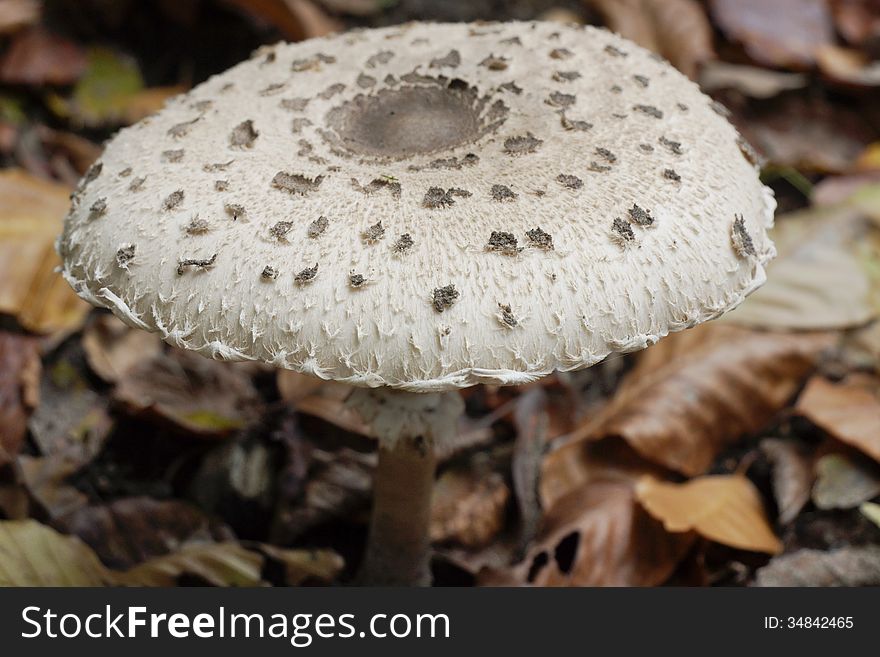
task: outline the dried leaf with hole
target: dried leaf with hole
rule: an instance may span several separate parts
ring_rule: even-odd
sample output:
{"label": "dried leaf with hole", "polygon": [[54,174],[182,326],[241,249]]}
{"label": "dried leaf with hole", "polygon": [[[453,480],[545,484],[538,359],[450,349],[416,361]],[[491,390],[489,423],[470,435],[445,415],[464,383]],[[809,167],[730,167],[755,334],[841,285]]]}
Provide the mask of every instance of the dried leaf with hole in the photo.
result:
{"label": "dried leaf with hole", "polygon": [[152,419],[194,436],[204,438],[220,438],[242,428],[260,416],[262,403],[252,382],[240,369],[203,358],[195,354],[175,349],[169,352],[145,361],[129,369],[125,377],[120,380],[114,393],[114,399],[123,405],[129,413]]}
{"label": "dried leaf with hole", "polygon": [[766,517],[762,499],[750,480],[740,475],[712,475],[698,478],[679,484],[660,481],[652,477],[645,477],[636,485],[636,497],[645,509],[655,518],[661,521],[667,530],[674,533],[694,531],[707,539],[738,549],[776,554],[782,551],[782,543],[775,535]]}
{"label": "dried leaf with hole", "polygon": [[880,231],[853,208],[839,206],[826,209],[812,209],[779,218],[772,234],[780,256],[768,266],[768,282],[753,294],[739,307],[724,317],[723,321],[744,325],[777,329],[824,330],[851,328],[866,324],[880,312],[880,301],[877,294],[880,283],[877,273],[872,271],[864,252],[876,243],[880,249]]}
{"label": "dried leaf with hole", "polygon": [[821,458],[816,464],[817,479],[812,494],[813,503],[820,509],[852,509],[873,498],[880,495],[880,466],[865,459],[849,458],[842,454],[830,454]]}
{"label": "dried leaf with hole", "polygon": [[118,381],[126,375],[129,370],[140,363],[158,356],[162,350],[162,343],[157,335],[128,327],[112,315],[103,314],[94,318],[83,333],[82,344],[90,368],[104,380],[112,383]]}
{"label": "dried leaf with hole", "polygon": [[710,6],[717,25],[728,38],[742,43],[748,55],[759,63],[773,67],[806,68],[813,64],[816,52],[819,48],[834,41],[834,31],[831,15],[826,0],[733,0],[711,0]]}
{"label": "dried leaf with hole", "polygon": [[757,571],[754,586],[765,587],[793,587],[800,586],[819,587],[842,586],[851,587],[880,585],[880,546],[865,546],[863,547],[846,547],[830,551],[806,549],[773,558],[767,565]]}
{"label": "dried leaf with hole", "polygon": [[782,525],[787,525],[795,519],[810,499],[814,478],[812,458],[803,445],[791,440],[771,438],[760,441],[760,448],[772,463],[772,487],[778,511],[778,522]]}
{"label": "dried leaf with hole", "polygon": [[474,468],[449,469],[439,477],[434,487],[430,537],[433,542],[442,543],[453,542],[468,548],[479,548],[488,545],[503,528],[505,512],[510,498],[510,491],[501,475],[493,471],[484,472]]}
{"label": "dried leaf with hole", "polygon": [[81,325],[89,309],[88,304],[78,298],[69,286],[55,270],[61,264],[54,248],[54,242],[61,230],[64,216],[69,206],[69,189],[65,186],[40,180],[18,169],[0,171],[0,203],[3,207],[3,213],[0,217],[0,313],[12,314],[25,329],[41,333],[73,330]]}
{"label": "dried leaf with hole", "polygon": [[483,576],[488,583],[529,584],[537,586],[656,586],[667,580],[693,543],[693,536],[688,534],[670,534],[655,520],[648,516],[635,501],[631,484],[618,481],[593,481],[568,493],[547,510],[539,536],[528,551],[526,559],[506,572],[488,571]]}
{"label": "dried leaf with hole", "polygon": [[69,40],[53,34],[41,28],[35,28],[21,32],[15,36],[0,61],[0,81],[7,84],[16,84],[36,86],[47,85],[69,85],[75,83],[86,70],[87,62],[85,54],[77,44]]}
{"label": "dried leaf with hole", "polygon": [[594,418],[590,418],[571,434],[572,440],[596,440],[608,437],[621,437],[644,458],[690,476],[705,472],[722,449],[765,427],[790,400],[812,370],[821,351],[832,343],[832,337],[825,335],[762,333],[714,323],[672,335],[641,353],[634,369],[628,374],[612,399]]}
{"label": "dried leaf with hole", "polygon": [[0,331],[0,467],[12,461],[22,448],[25,439],[28,417],[39,402],[39,383],[41,368],[38,342],[33,338]]}
{"label": "dried leaf with hole", "polygon": [[75,586],[101,586],[109,582],[108,573],[91,549],[76,537],[64,536],[33,520],[0,521],[0,586]]}
{"label": "dried leaf with hole", "polygon": [[712,30],[702,6],[694,0],[584,0],[585,4],[594,8],[603,16],[608,28],[663,56],[689,77],[695,78],[699,67],[704,62],[715,57],[712,42]]}
{"label": "dried leaf with hole", "polygon": [[796,405],[796,411],[834,438],[859,450],[880,463],[880,379],[872,376],[853,374],[840,383],[833,383],[819,376],[812,378],[799,398]]}

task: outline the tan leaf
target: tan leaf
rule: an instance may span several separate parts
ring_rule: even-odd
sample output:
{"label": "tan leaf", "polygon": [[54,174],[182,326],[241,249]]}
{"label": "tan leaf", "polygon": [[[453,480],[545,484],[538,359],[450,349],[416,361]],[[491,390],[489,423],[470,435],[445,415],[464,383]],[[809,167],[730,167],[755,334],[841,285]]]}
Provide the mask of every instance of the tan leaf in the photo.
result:
{"label": "tan leaf", "polygon": [[754,585],[761,587],[789,587],[804,586],[819,587],[842,586],[852,587],[880,585],[880,546],[865,546],[863,547],[846,547],[828,552],[810,549],[806,549],[773,558],[767,565],[757,571]]}
{"label": "tan leaf", "polygon": [[609,29],[663,56],[689,77],[695,78],[700,64],[714,57],[712,42],[712,30],[702,6],[694,0],[584,0],[585,4],[594,8],[602,15]]}
{"label": "tan leaf", "polygon": [[87,62],[85,54],[77,44],[40,28],[35,28],[21,32],[15,36],[0,62],[0,80],[8,84],[37,85],[70,85],[77,81],[86,69]]}
{"label": "tan leaf", "polygon": [[768,281],[739,307],[726,315],[722,320],[743,325],[779,329],[820,330],[849,328],[864,325],[880,312],[877,295],[880,284],[866,257],[866,250],[880,244],[880,231],[856,210],[845,206],[823,209],[814,209],[779,218],[771,235],[776,243],[779,255],[768,267]]}
{"label": "tan leaf", "polygon": [[571,491],[546,511],[540,535],[528,551],[526,560],[507,571],[490,570],[483,574],[484,583],[527,584],[538,586],[653,586],[663,583],[670,576],[693,543],[693,536],[689,534],[670,534],[635,502],[632,485],[622,481],[594,481]]}
{"label": "tan leaf", "polygon": [[872,462],[865,460],[853,459],[841,454],[828,454],[820,459],[816,464],[817,479],[812,494],[813,503],[820,509],[849,509],[854,508],[880,494],[880,468]]}
{"label": "tan leaf", "polygon": [[875,87],[880,85],[880,63],[871,61],[862,51],[830,45],[818,48],[817,55],[818,65],[823,74],[828,77],[831,81],[855,87]]}
{"label": "tan leaf", "polygon": [[69,205],[69,187],[40,180],[18,169],[0,171],[0,204],[4,208],[0,220],[0,312],[14,315],[22,326],[29,330],[42,333],[71,330],[81,325],[90,306],[76,296],[69,286],[55,270],[61,263],[54,249],[54,240],[61,231],[63,220]]}
{"label": "tan leaf", "polygon": [[115,382],[124,377],[131,368],[160,354],[162,349],[162,343],[158,335],[129,327],[111,315],[103,314],[96,316],[83,333],[82,344],[90,368],[104,380],[110,382]]}
{"label": "tan leaf", "polygon": [[869,502],[865,502],[858,508],[863,515],[880,528],[880,504]]}
{"label": "tan leaf", "polygon": [[241,428],[258,417],[262,407],[262,403],[252,381],[239,370],[185,351],[174,349],[167,353],[142,362],[128,370],[126,375],[118,383],[114,396],[130,413],[151,418],[198,437],[209,438],[224,437]]}
{"label": "tan leaf", "polygon": [[66,458],[60,454],[38,458],[22,454],[18,459],[20,477],[29,494],[50,519],[54,519],[79,509],[88,504],[88,497],[67,481],[82,465],[77,460]]}
{"label": "tan leaf", "polygon": [[28,417],[39,400],[39,380],[41,368],[38,342],[33,338],[0,331],[0,466],[10,463],[21,449],[25,438]]}
{"label": "tan leaf", "polygon": [[796,407],[797,412],[821,428],[832,437],[857,449],[880,463],[880,378],[864,375],[851,375],[845,381],[835,384],[819,376],[812,378],[799,398]]}
{"label": "tan leaf", "polygon": [[363,421],[355,410],[345,403],[351,392],[351,386],[332,381],[325,381],[288,370],[279,370],[277,374],[277,385],[282,399],[293,407],[297,412],[315,417],[347,431],[369,437],[373,435],[371,428]]}
{"label": "tan leaf", "polygon": [[487,545],[503,528],[505,511],[510,498],[510,490],[498,472],[483,472],[476,469],[457,468],[448,470],[439,477],[434,489],[430,535],[433,542],[455,542],[468,548],[478,548]]}
{"label": "tan leaf", "polygon": [[327,16],[321,8],[317,6],[310,0],[225,0],[230,4],[235,6],[254,17],[273,26],[288,40],[295,41],[326,35],[340,30],[342,26],[338,21]]}
{"label": "tan leaf", "polygon": [[594,418],[590,418],[573,432],[571,440],[596,440],[608,437],[622,437],[644,458],[691,476],[705,472],[721,450],[765,426],[790,400],[813,368],[818,354],[832,342],[828,335],[764,333],[713,323],[670,336],[640,354],[636,367],[628,374],[612,399]]}
{"label": "tan leaf", "polygon": [[679,484],[660,481],[652,477],[644,477],[636,486],[637,499],[651,515],[661,521],[667,530],[673,533],[695,531],[707,539],[739,549],[776,554],[782,551],[782,545],[768,523],[760,496],[750,480],[740,475],[714,475],[701,477]]}
{"label": "tan leaf", "polygon": [[284,568],[286,586],[298,586],[330,583],[339,575],[344,566],[344,561],[341,556],[331,550],[283,549],[270,545],[260,544],[253,547],[270,559],[276,561]]}
{"label": "tan leaf", "polygon": [[779,514],[778,521],[784,526],[794,520],[810,499],[814,476],[811,457],[802,446],[792,440],[769,438],[761,441],[760,447],[772,464],[772,486]]}
{"label": "tan leaf", "polygon": [[39,22],[41,15],[41,2],[38,0],[0,0],[0,34],[9,34],[25,26],[35,24]]}
{"label": "tan leaf", "polygon": [[804,88],[810,81],[805,74],[774,71],[754,66],[738,65],[716,60],[705,63],[700,72],[700,85],[705,93],[726,89],[734,89],[747,96],[754,98],[771,98],[785,91]]}
{"label": "tan leaf", "polygon": [[834,41],[832,19],[826,0],[711,0],[710,6],[717,24],[729,39],[741,42],[749,56],[759,63],[775,67],[806,68],[813,63],[817,49]]}
{"label": "tan leaf", "polygon": [[109,574],[89,547],[77,538],[62,535],[51,529],[32,520],[0,521],[0,586],[101,586],[108,582]]}

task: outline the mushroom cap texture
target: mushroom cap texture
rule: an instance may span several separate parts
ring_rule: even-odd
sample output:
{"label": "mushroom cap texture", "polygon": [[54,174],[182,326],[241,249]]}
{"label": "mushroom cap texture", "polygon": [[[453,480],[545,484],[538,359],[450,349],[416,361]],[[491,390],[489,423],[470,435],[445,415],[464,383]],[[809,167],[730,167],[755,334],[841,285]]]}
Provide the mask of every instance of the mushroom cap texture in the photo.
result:
{"label": "mushroom cap texture", "polygon": [[80,184],[58,245],[65,276],[80,296],[136,327],[160,333],[167,342],[221,360],[254,360],[360,386],[437,391],[481,383],[520,384],[551,373],[589,367],[613,352],[630,352],[730,310],[765,281],[764,265],[776,254],[767,233],[776,206],[771,192],[761,184],[752,152],[714,104],[690,80],[648,51],[605,30],[548,23],[412,24],[262,48],[250,59],[170,101],[160,113],[118,133]]}

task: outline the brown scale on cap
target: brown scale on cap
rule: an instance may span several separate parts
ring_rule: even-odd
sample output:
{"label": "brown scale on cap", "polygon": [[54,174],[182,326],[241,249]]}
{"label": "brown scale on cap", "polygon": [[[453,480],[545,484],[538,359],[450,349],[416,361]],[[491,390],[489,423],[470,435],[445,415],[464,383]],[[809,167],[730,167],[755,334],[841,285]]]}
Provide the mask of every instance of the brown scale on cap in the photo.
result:
{"label": "brown scale on cap", "polygon": [[328,100],[341,93],[346,90],[346,85],[340,83],[336,83],[329,86],[323,91],[318,94],[318,97],[325,100]]}
{"label": "brown scale on cap", "polygon": [[662,135],[659,139],[659,143],[668,149],[672,153],[676,155],[682,155],[683,153],[682,146],[680,142],[674,141],[669,139]]}
{"label": "brown scale on cap", "polygon": [[304,128],[314,125],[311,120],[307,118],[297,118],[292,120],[291,125],[291,130],[293,134],[298,134],[302,132]]}
{"label": "brown scale on cap", "polygon": [[136,247],[132,244],[127,244],[120,247],[116,252],[116,262],[119,267],[123,269],[128,269],[129,264],[131,263],[135,256]]}
{"label": "brown scale on cap", "polygon": [[397,254],[408,252],[414,245],[414,241],[409,233],[402,233],[392,246],[392,250]]}
{"label": "brown scale on cap", "polygon": [[192,218],[185,228],[185,232],[190,235],[201,235],[209,232],[210,226],[208,221],[196,215],[196,216]]}
{"label": "brown scale on cap", "polygon": [[162,210],[169,211],[176,209],[184,201],[185,195],[184,190],[176,190],[167,196],[162,203]]}
{"label": "brown scale on cap", "polygon": [[102,216],[106,214],[107,210],[107,198],[100,198],[91,205],[89,209],[89,214],[90,218],[94,218]]}
{"label": "brown scale on cap", "polygon": [[650,81],[648,77],[641,75],[635,74],[637,75],[633,75],[633,79],[640,87],[644,88],[648,88]]}
{"label": "brown scale on cap", "polygon": [[288,99],[282,99],[279,104],[283,109],[295,112],[300,112],[306,109],[311,99],[307,98],[290,98]]}
{"label": "brown scale on cap", "polygon": [[176,149],[174,150],[167,150],[162,152],[161,157],[162,161],[168,163],[177,163],[182,161],[186,152],[182,149]]}
{"label": "brown scale on cap", "polygon": [[612,167],[608,165],[604,165],[599,163],[595,161],[591,161],[588,167],[588,170],[595,173],[606,173],[611,171]]}
{"label": "brown scale on cap", "polygon": [[549,96],[545,102],[549,105],[560,108],[568,108],[574,106],[577,100],[576,95],[563,93],[562,92],[554,91]]}
{"label": "brown scale on cap", "polygon": [[504,57],[498,57],[494,55],[490,55],[480,62],[480,66],[485,67],[491,71],[505,71],[509,66],[508,59]]}
{"label": "brown scale on cap", "polygon": [[306,268],[297,273],[294,277],[295,282],[300,285],[304,285],[313,282],[318,273],[319,267],[318,262],[312,267]]}
{"label": "brown scale on cap", "polygon": [[357,86],[363,89],[369,89],[373,87],[377,84],[376,78],[364,74],[360,74],[356,81]]}
{"label": "brown scale on cap", "polygon": [[129,177],[132,173],[133,171],[131,167],[126,167],[117,174],[121,178],[125,178]]}
{"label": "brown scale on cap", "polygon": [[231,161],[220,163],[215,163],[207,164],[203,165],[203,171],[208,172],[220,172],[225,171],[233,164],[234,160],[229,160]]}
{"label": "brown scale on cap", "polygon": [[572,82],[582,77],[581,73],[577,71],[555,71],[552,77],[553,80],[557,82]]}
{"label": "brown scale on cap", "polygon": [[241,149],[250,149],[254,144],[260,133],[255,129],[253,121],[249,119],[242,122],[235,127],[230,135],[229,143],[232,148]]}
{"label": "brown scale on cap", "polygon": [[605,46],[604,51],[608,54],[617,57],[628,57],[628,53],[625,51],[613,45],[610,44]]}
{"label": "brown scale on cap", "polygon": [[432,60],[430,64],[430,68],[457,68],[461,63],[461,54],[456,50],[451,50],[448,54],[443,57]]}
{"label": "brown scale on cap", "polygon": [[384,237],[386,231],[380,220],[379,222],[370,226],[362,232],[362,238],[365,243],[376,243]]}
{"label": "brown scale on cap", "polygon": [[544,143],[543,140],[537,138],[530,132],[523,136],[515,136],[507,138],[504,142],[504,149],[506,153],[516,156],[534,153]]}
{"label": "brown scale on cap", "polygon": [[146,181],[146,177],[137,177],[128,185],[128,190],[132,192],[137,192],[142,190]]}
{"label": "brown scale on cap", "polygon": [[402,191],[402,187],[400,183],[396,178],[389,176],[383,176],[374,179],[365,186],[361,186],[357,179],[352,179],[352,185],[354,189],[366,194],[373,194],[382,191],[387,191],[394,198],[400,198]]}
{"label": "brown scale on cap", "polygon": [[277,269],[272,266],[268,265],[264,267],[261,273],[261,279],[266,280],[274,280],[278,278],[279,273]]}
{"label": "brown scale on cap", "polygon": [[317,238],[325,232],[329,226],[329,220],[324,216],[322,216],[310,223],[307,229],[307,236],[313,239]]}
{"label": "brown scale on cap", "polygon": [[573,190],[580,190],[583,186],[583,180],[574,175],[564,174],[559,174],[556,179],[559,184],[566,188]]}
{"label": "brown scale on cap", "polygon": [[432,305],[436,312],[441,313],[450,308],[456,301],[460,295],[453,283],[442,287],[434,288],[432,295]]}
{"label": "brown scale on cap", "polygon": [[569,119],[564,112],[560,112],[561,124],[564,129],[568,131],[576,131],[583,132],[591,130],[594,127],[593,124],[586,121]]}
{"label": "brown scale on cap", "polygon": [[199,121],[201,117],[197,117],[191,120],[179,123],[171,127],[167,132],[168,135],[174,138],[181,138],[186,136],[195,123]]}
{"label": "brown scale on cap", "polygon": [[507,328],[514,328],[518,326],[519,322],[514,314],[510,305],[498,303],[499,312],[498,317],[500,323]]}
{"label": "brown scale on cap", "polygon": [[225,212],[235,221],[241,218],[245,218],[247,215],[246,209],[241,204],[225,203],[224,208]]}
{"label": "brown scale on cap", "polygon": [[595,154],[602,158],[606,161],[613,164],[617,162],[617,156],[613,152],[606,148],[602,147],[596,147],[595,150]]}
{"label": "brown scale on cap", "polygon": [[638,104],[633,106],[633,110],[637,111],[657,119],[662,119],[664,115],[662,111],[656,107],[651,105],[642,104]]}
{"label": "brown scale on cap", "polygon": [[635,235],[632,229],[628,223],[618,217],[613,220],[612,227],[612,240],[622,245],[622,246],[635,241]]}
{"label": "brown scale on cap", "polygon": [[548,250],[553,250],[554,248],[553,239],[551,235],[539,227],[537,227],[526,231],[526,235],[532,247]]}
{"label": "brown scale on cap", "polygon": [[735,251],[741,257],[749,257],[757,255],[753,240],[746,228],[744,219],[742,215],[736,215],[731,231],[731,240]]}
{"label": "brown scale on cap", "polygon": [[349,281],[349,286],[355,289],[361,288],[365,286],[367,282],[367,278],[363,275],[355,272],[350,272],[348,279]]}
{"label": "brown scale on cap", "polygon": [[632,222],[640,226],[649,226],[654,223],[654,219],[651,215],[649,210],[645,210],[636,204],[633,204],[632,208],[628,209],[628,213]]}
{"label": "brown scale on cap", "polygon": [[189,270],[193,269],[203,271],[211,268],[216,262],[218,256],[217,252],[209,258],[205,259],[183,259],[178,262],[177,270],[177,275],[181,276]]}
{"label": "brown scale on cap", "polygon": [[279,83],[273,83],[268,85],[262,89],[258,92],[260,96],[267,97],[275,95],[281,93],[287,87],[286,83],[281,82]]}
{"label": "brown scale on cap", "polygon": [[269,231],[269,234],[278,241],[286,241],[288,235],[293,227],[293,222],[289,221],[279,221],[272,225]]}
{"label": "brown scale on cap", "polygon": [[229,180],[216,180],[214,183],[214,187],[215,191],[220,192],[224,192],[229,190],[229,184],[230,186]]}
{"label": "brown scale on cap", "polygon": [[510,82],[499,85],[499,89],[506,91],[518,96],[522,94],[523,89],[514,82]]}
{"label": "brown scale on cap", "polygon": [[319,69],[322,63],[325,64],[333,64],[337,61],[335,57],[326,55],[319,52],[317,55],[311,57],[295,59],[291,64],[291,72],[302,72]]}
{"label": "brown scale on cap", "polygon": [[496,184],[491,187],[490,193],[493,199],[502,202],[515,200],[518,196],[518,195],[505,185]]}
{"label": "brown scale on cap", "polygon": [[505,255],[514,255],[520,252],[522,249],[518,247],[518,242],[516,237],[510,232],[498,231],[492,231],[488,241],[485,247],[486,251],[501,253]]}
{"label": "brown scale on cap", "polygon": [[681,182],[681,177],[674,169],[668,168],[663,170],[663,176],[667,179],[676,182]]}
{"label": "brown scale on cap", "polygon": [[391,61],[391,60],[395,55],[395,53],[391,51],[382,51],[370,56],[364,65],[368,68],[374,68],[380,65],[384,65]]}
{"label": "brown scale on cap", "polygon": [[314,178],[309,178],[300,174],[292,174],[281,171],[276,173],[272,180],[272,186],[280,190],[285,191],[293,195],[305,195],[318,190],[324,178],[323,176],[318,176]]}
{"label": "brown scale on cap", "polygon": [[564,60],[569,59],[574,56],[574,53],[570,50],[566,48],[557,48],[552,50],[551,50],[549,54],[550,58],[558,60]]}

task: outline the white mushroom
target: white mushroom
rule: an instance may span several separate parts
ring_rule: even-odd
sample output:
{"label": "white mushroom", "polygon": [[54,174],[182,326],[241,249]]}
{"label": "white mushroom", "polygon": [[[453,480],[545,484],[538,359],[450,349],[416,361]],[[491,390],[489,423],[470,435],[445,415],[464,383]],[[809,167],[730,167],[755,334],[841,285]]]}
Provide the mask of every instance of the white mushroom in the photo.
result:
{"label": "white mushroom", "polygon": [[[479,383],[522,384],[551,373],[588,367],[614,352],[632,351],[730,310],[765,281],[764,265],[775,253],[767,234],[776,205],[736,131],[691,81],[644,49],[602,29],[542,23],[515,23],[482,26],[413,24],[274,46],[174,100],[160,113],[117,135],[78,189],[59,244],[65,277],[82,297],[117,314],[122,320],[212,358],[261,361],[362,387],[398,389],[399,404],[420,409],[425,399],[407,393],[445,392]],[[419,454],[415,422],[399,424],[379,447],[386,462],[396,453]],[[425,458],[419,481],[430,488],[434,458]],[[458,413],[458,403],[436,404],[430,414]],[[425,578],[423,554],[415,568]],[[135,182],[115,174],[126,170]]]}

